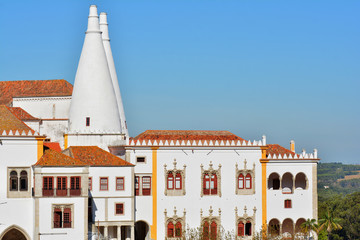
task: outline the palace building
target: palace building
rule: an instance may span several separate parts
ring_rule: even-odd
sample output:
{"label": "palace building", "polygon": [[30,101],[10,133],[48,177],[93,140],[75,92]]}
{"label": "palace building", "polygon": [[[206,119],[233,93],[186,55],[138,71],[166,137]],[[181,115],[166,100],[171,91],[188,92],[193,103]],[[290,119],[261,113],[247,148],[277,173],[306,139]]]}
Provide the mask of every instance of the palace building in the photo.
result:
{"label": "palace building", "polygon": [[74,86],[65,80],[0,81],[0,183],[0,240],[105,239],[127,240],[132,239],[191,239],[191,234],[198,231],[205,240],[225,239],[225,234],[232,233],[235,239],[250,239],[257,234],[267,234],[271,237],[281,236],[289,240],[301,236],[300,225],[307,219],[317,218],[317,164],[319,160],[317,151],[296,153],[294,140],[290,142],[289,149],[276,144],[268,144],[265,135],[255,140],[246,140],[228,131],[182,130],[148,130],[134,137],[129,137],[123,105],[110,43],[106,13],[97,14],[97,6],[91,5],[87,29],[75,79]]}

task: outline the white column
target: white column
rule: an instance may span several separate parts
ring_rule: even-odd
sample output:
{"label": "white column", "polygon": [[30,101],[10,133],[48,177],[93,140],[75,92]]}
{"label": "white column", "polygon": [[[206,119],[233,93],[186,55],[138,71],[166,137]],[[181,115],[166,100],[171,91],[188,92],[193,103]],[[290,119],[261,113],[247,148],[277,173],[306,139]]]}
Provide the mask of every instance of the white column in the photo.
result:
{"label": "white column", "polygon": [[104,236],[105,238],[108,237],[108,226],[104,226]]}
{"label": "white column", "polygon": [[117,226],[117,239],[120,240],[121,240],[121,226]]}
{"label": "white column", "polygon": [[131,239],[134,240],[135,238],[134,229],[134,225],[132,225],[131,228]]}

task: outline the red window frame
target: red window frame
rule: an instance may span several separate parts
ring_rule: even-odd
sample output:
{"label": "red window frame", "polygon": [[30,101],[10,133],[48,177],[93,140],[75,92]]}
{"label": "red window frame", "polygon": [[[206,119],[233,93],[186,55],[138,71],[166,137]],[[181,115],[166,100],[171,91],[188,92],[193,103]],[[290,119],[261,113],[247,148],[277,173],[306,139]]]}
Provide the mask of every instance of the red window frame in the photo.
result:
{"label": "red window frame", "polygon": [[[252,223],[250,221],[247,221],[246,225],[245,223],[245,235],[247,236],[251,236],[252,234]],[[246,230],[247,226],[249,226],[248,233],[247,232],[247,228]]]}
{"label": "red window frame", "polygon": [[241,172],[238,177],[238,189],[244,189],[245,187],[245,179],[243,174]]}
{"label": "red window frame", "polygon": [[238,225],[238,236],[244,236],[245,231],[243,230],[245,230],[245,226],[243,222],[239,222]]}
{"label": "red window frame", "polygon": [[245,188],[247,189],[251,189],[252,187],[252,178],[250,173],[248,173],[245,178]]}
{"label": "red window frame", "polygon": [[205,221],[203,225],[203,240],[209,240],[210,230],[210,226],[208,221]]}
{"label": "red window frame", "polygon": [[54,194],[54,177],[50,176],[44,176],[43,179],[43,196],[53,196]]}
{"label": "red window frame", "polygon": [[216,240],[217,238],[217,223],[214,221],[213,220],[210,226],[210,239],[212,240]]}
{"label": "red window frame", "polygon": [[142,177],[142,194],[143,196],[147,196],[151,195],[151,177],[149,176],[146,176]]}
{"label": "red window frame", "polygon": [[72,224],[71,217],[71,208],[64,208],[63,217],[63,228],[71,228],[71,222]]}
{"label": "red window frame", "polygon": [[115,215],[123,215],[124,213],[124,203],[116,203],[115,206]]}
{"label": "red window frame", "polygon": [[181,222],[178,221],[175,225],[175,237],[182,237],[182,226]]}
{"label": "red window frame", "polygon": [[174,224],[171,222],[169,222],[167,226],[167,237],[170,238],[174,237]]}
{"label": "red window frame", "polygon": [[57,184],[56,195],[59,196],[67,196],[67,177],[57,177]]}
{"label": "red window frame", "polygon": [[79,176],[74,176],[70,177],[70,195],[73,196],[80,196],[81,194],[81,177]]}
{"label": "red window frame", "polygon": [[86,126],[90,126],[90,117],[86,117]]}
{"label": "red window frame", "polygon": [[62,217],[62,212],[60,208],[55,208],[54,211],[53,216],[54,228],[62,228],[62,221],[63,223],[62,219],[63,215]]}
{"label": "red window frame", "polygon": [[167,189],[170,190],[174,189],[174,177],[172,172],[169,172],[167,178]]}
{"label": "red window frame", "polygon": [[210,178],[209,174],[204,174],[203,181],[203,194],[206,195],[210,195]]}
{"label": "red window frame", "polygon": [[89,187],[88,185],[89,190],[92,190],[92,177],[89,177],[88,181]]}
{"label": "red window frame", "polygon": [[213,195],[217,195],[217,176],[216,174],[212,174],[210,178],[210,194]]}
{"label": "red window frame", "polygon": [[181,190],[182,188],[182,178],[181,173],[177,172],[179,173],[176,173],[175,178],[175,182],[174,180],[175,185],[175,189],[177,190]]}
{"label": "red window frame", "polygon": [[[120,191],[125,190],[125,181],[124,177],[116,177],[116,191]],[[122,179],[122,184],[121,182]]]}
{"label": "red window frame", "polygon": [[292,201],[290,199],[286,199],[285,201],[284,199],[284,208],[292,208]]}
{"label": "red window frame", "polygon": [[[99,184],[100,182],[99,189],[101,191],[108,191],[108,177],[100,177],[100,181]],[[102,184],[105,184],[105,183],[102,183],[102,180],[106,180],[106,186],[107,187],[103,189],[101,188],[105,186],[105,185]]]}
{"label": "red window frame", "polygon": [[138,196],[140,192],[139,193],[140,185],[140,179],[137,175],[135,178],[135,195]]}

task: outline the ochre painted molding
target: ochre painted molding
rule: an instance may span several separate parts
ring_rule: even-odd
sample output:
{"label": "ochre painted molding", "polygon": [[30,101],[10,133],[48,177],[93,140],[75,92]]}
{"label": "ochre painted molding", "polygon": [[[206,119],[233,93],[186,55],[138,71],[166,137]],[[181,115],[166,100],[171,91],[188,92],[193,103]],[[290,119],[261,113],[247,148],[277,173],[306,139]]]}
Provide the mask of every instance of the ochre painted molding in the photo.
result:
{"label": "ochre painted molding", "polygon": [[158,147],[152,147],[152,197],[153,203],[152,216],[151,235],[151,239],[157,239],[157,151]]}
{"label": "ochre painted molding", "polygon": [[64,134],[64,148],[65,150],[68,146],[68,134]]}
{"label": "ochre painted molding", "polygon": [[266,153],[267,147],[261,147],[262,153],[262,159],[260,160],[262,169],[262,227],[264,231],[265,229],[265,234],[267,231],[267,178],[266,167],[268,160],[266,160]]}
{"label": "ochre painted molding", "polygon": [[36,137],[37,143],[37,160],[38,160],[42,157],[43,153],[43,142],[45,138],[43,137]]}

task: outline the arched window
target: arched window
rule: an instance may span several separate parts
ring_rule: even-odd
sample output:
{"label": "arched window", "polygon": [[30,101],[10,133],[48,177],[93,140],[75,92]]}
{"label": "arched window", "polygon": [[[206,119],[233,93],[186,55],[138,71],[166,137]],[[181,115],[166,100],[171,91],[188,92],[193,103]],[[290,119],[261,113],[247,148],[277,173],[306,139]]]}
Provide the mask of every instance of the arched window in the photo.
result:
{"label": "arched window", "polygon": [[172,222],[169,222],[167,228],[167,234],[169,238],[174,237],[174,226]]}
{"label": "arched window", "polygon": [[175,226],[175,237],[181,237],[182,235],[182,226],[181,222],[177,222]]}
{"label": "arched window", "polygon": [[238,188],[240,189],[244,189],[244,175],[241,173],[238,177]]}
{"label": "arched window", "polygon": [[11,171],[10,174],[10,191],[17,191],[18,189],[18,181],[17,172],[15,171]]}
{"label": "arched window", "polygon": [[206,174],[204,175],[203,184],[203,194],[205,195],[209,195],[210,193],[210,178],[208,174]]}
{"label": "arched window", "polygon": [[215,221],[212,221],[211,226],[211,240],[216,240],[217,238],[217,225]]}
{"label": "arched window", "polygon": [[182,177],[180,173],[176,173],[175,180],[175,189],[182,189]]}
{"label": "arched window", "polygon": [[247,189],[251,189],[252,188],[252,184],[251,175],[248,173],[245,178],[245,188]]}
{"label": "arched window", "polygon": [[238,225],[238,236],[244,236],[244,223],[243,222],[239,222]]}
{"label": "arched window", "polygon": [[216,195],[217,193],[217,178],[216,174],[212,174],[211,177],[210,181],[210,185],[211,195]]}
{"label": "arched window", "polygon": [[245,235],[247,236],[251,236],[251,229],[252,225],[251,227],[251,223],[252,222],[248,221],[245,226]]}
{"label": "arched window", "polygon": [[28,181],[27,172],[23,170],[22,172],[21,170],[20,177],[20,191],[27,191],[28,189]]}
{"label": "arched window", "polygon": [[203,240],[209,240],[209,229],[210,231],[209,227],[209,224],[206,220],[203,225]]}
{"label": "arched window", "polygon": [[167,181],[167,189],[174,189],[174,177],[172,173],[173,172],[169,172],[168,174]]}

